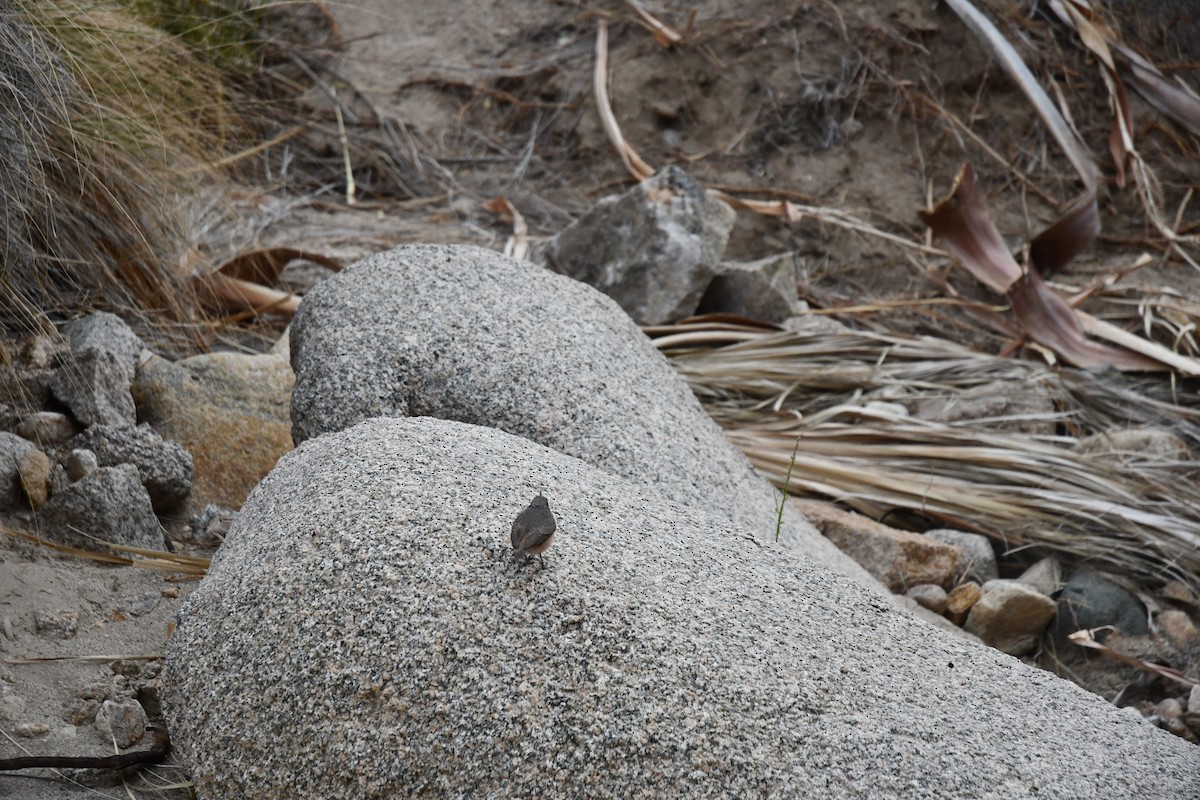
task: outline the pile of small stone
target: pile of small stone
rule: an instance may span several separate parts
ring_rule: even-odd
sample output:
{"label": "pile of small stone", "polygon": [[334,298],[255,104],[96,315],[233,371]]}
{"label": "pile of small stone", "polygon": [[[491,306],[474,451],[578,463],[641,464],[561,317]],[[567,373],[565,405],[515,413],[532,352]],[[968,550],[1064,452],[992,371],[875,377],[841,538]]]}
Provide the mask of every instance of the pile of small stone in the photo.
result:
{"label": "pile of small stone", "polygon": [[[1169,583],[1154,595],[1117,577],[1081,565],[1069,570],[1054,556],[1047,556],[1018,572],[1015,558],[1001,565],[991,539],[977,534],[949,529],[932,530],[922,534],[899,530],[819,501],[796,501],[824,534],[894,592],[912,600],[915,613],[942,627],[950,627],[1004,652],[1063,675],[1181,737],[1200,744],[1200,687],[1189,685],[1186,676],[1200,676],[1200,634],[1195,621],[1200,602],[1183,583]],[[1078,631],[1093,631],[1096,641],[1132,659],[1177,670],[1183,680],[1173,680],[1071,642],[1070,635]],[[1002,569],[1014,578],[1001,578]]]}

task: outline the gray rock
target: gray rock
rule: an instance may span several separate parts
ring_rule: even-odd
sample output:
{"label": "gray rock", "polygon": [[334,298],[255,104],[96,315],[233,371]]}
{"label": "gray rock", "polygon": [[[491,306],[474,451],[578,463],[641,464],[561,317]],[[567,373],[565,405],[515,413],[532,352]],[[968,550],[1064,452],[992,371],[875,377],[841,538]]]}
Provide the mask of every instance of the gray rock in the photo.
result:
{"label": "gray rock", "polygon": [[216,549],[223,543],[237,515],[237,512],[211,504],[204,508],[202,512],[193,518],[185,534],[196,546],[206,549]]}
{"label": "gray rock", "polygon": [[76,448],[71,450],[66,457],[64,465],[72,481],[80,480],[93,472],[100,466],[95,453],[87,449]]}
{"label": "gray rock", "polygon": [[194,472],[193,457],[180,444],[164,440],[148,423],[134,427],[115,427],[108,425],[93,425],[75,438],[72,447],[93,451],[99,466],[114,466],[126,463],[135,465],[157,511],[170,510],[186,499],[191,490]]}
{"label": "gray rock", "polygon": [[946,591],[940,586],[933,584],[920,584],[911,588],[905,593],[906,597],[910,598],[923,607],[937,614],[941,614],[946,610],[948,597]]}
{"label": "gray rock", "polygon": [[69,343],[71,352],[77,356],[88,351],[96,351],[112,354],[121,366],[128,381],[132,381],[137,361],[144,344],[125,322],[113,314],[106,312],[95,312],[85,317],[69,322],[63,326],[62,331]]}
{"label": "gray rock", "polygon": [[[699,508],[672,504],[640,486],[494,429],[430,419],[374,419],[352,429],[310,440],[281,462],[248,499],[214,566],[183,608],[162,671],[164,711],[178,754],[201,798],[252,797],[560,797],[581,786],[593,798],[687,797],[914,797],[1006,797],[1187,797],[1195,792],[1200,749],[1165,735],[1059,678],[916,621],[873,592]],[[560,529],[543,569],[513,564],[507,540],[511,522],[536,490],[550,497]]]}
{"label": "gray rock", "polygon": [[692,314],[709,284],[726,245],[736,214],[729,206],[707,194],[689,175],[672,165],[619,196],[604,198],[589,212],[549,242],[546,257],[559,270],[611,296],[640,325],[664,324]]}
{"label": "gray rock", "polygon": [[767,322],[782,323],[792,317],[799,304],[797,294],[797,254],[784,253],[752,262],[724,262],[717,267],[717,271],[703,295],[696,310],[697,314],[720,313],[731,313]]}
{"label": "gray rock", "polygon": [[1099,572],[1082,568],[1072,574],[1058,597],[1058,607],[1054,630],[1056,639],[1061,642],[1070,634],[1079,630],[1111,625],[1117,628],[1125,635],[1136,636],[1148,633],[1147,610],[1133,593],[1109,580]]}
{"label": "gray rock", "polygon": [[84,425],[105,424],[130,427],[136,423],[136,411],[130,389],[131,381],[123,364],[116,355],[105,351],[88,350],[75,354],[55,371],[50,386],[55,397],[69,408],[74,418]]}
{"label": "gray rock", "polygon": [[26,499],[20,478],[20,467],[25,454],[37,450],[36,446],[26,439],[5,431],[0,431],[0,510],[8,510],[22,507]]}
{"label": "gray rock", "polygon": [[986,643],[1012,655],[1023,655],[1035,649],[1042,634],[1056,613],[1056,602],[1024,583],[1010,580],[992,580],[983,585],[981,598],[972,606],[964,626],[967,631],[978,636]]}
{"label": "gray rock", "polygon": [[107,740],[111,738],[120,749],[128,748],[143,738],[146,730],[147,716],[141,705],[134,699],[110,700],[103,702],[95,718],[95,727]]}
{"label": "gray rock", "polygon": [[103,467],[55,494],[37,513],[43,535],[52,540],[86,549],[99,549],[104,541],[124,545],[152,549],[163,549],[164,537],[147,492],[141,484],[137,470],[133,465],[125,464],[113,467]]}
{"label": "gray rock", "polygon": [[[575,281],[476,247],[405,246],[370,257],[315,287],[302,302],[292,325],[291,353],[297,380],[292,398],[292,437],[298,442],[378,416],[431,416],[493,427],[534,441],[664,494],[674,501],[718,514],[762,538],[776,538],[775,493],[709,417],[686,384],[612,300]],[[866,572],[822,537],[789,502],[779,538],[846,574],[873,584]]]}
{"label": "gray rock", "polygon": [[67,415],[57,412],[43,411],[31,414],[22,419],[16,428],[17,434],[43,447],[64,443],[77,433],[78,429],[74,422]]}
{"label": "gray rock", "polygon": [[1017,580],[1034,588],[1043,594],[1049,596],[1058,591],[1062,584],[1062,566],[1055,557],[1046,557],[1033,564],[1020,575]]}
{"label": "gray rock", "polygon": [[935,529],[927,531],[924,535],[936,541],[956,547],[961,551],[963,556],[959,573],[955,577],[955,582],[973,581],[982,584],[998,578],[999,574],[996,553],[990,540],[986,536],[952,529]]}

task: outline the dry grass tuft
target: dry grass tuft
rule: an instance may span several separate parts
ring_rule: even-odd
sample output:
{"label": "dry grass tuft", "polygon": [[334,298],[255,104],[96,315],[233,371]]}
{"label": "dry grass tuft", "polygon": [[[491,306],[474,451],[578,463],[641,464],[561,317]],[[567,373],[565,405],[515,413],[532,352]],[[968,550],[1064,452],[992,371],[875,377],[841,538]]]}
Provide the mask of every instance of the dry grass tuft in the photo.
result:
{"label": "dry grass tuft", "polygon": [[[1200,589],[1200,466],[1186,458],[1127,452],[1113,457],[1094,456],[1079,447],[1083,437],[1123,427],[1151,425],[1167,429],[1192,447],[1200,442],[1200,410],[1173,404],[1168,383],[1104,372],[1052,370],[1038,364],[984,355],[934,337],[908,338],[848,331],[812,334],[701,324],[654,328],[651,333],[715,419],[758,468],[780,487],[837,500],[876,518],[899,514],[984,533],[1014,549],[1038,547],[1156,581],[1176,578]],[[1056,411],[946,423],[909,415],[923,401],[944,398],[1000,381],[1049,396]],[[1047,430],[1043,435],[1010,429],[1014,422]]]}

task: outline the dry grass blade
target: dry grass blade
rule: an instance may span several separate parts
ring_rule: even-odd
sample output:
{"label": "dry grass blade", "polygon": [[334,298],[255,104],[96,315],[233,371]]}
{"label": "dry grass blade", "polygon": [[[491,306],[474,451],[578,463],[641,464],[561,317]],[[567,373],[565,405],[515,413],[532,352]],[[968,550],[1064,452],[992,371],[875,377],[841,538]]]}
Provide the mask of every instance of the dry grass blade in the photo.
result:
{"label": "dry grass blade", "polygon": [[605,131],[610,141],[617,150],[630,173],[638,180],[644,180],[654,174],[654,169],[644,162],[624,138],[612,109],[608,89],[607,65],[608,55],[608,35],[607,22],[601,18],[598,25],[595,49],[595,63],[593,75],[593,87],[598,111]]}
{"label": "dry grass blade", "polygon": [[633,10],[642,24],[646,26],[657,41],[665,47],[672,47],[684,42],[683,36],[652,15],[636,0],[625,0],[626,4]]}
{"label": "dry grass blade", "polygon": [[[962,528],[986,533],[1014,547],[1038,546],[1158,581],[1172,576],[1200,589],[1200,470],[1194,462],[1129,454],[1128,459],[1100,459],[1079,450],[1078,441],[1089,434],[1132,425],[1159,425],[1194,444],[1200,442],[1200,412],[1154,396],[1165,392],[1161,383],[1130,381],[1131,389],[1109,375],[1047,369],[1036,364],[983,355],[940,339],[895,337],[855,332],[818,334],[712,329],[692,324],[685,330],[656,329],[656,340],[714,418],[763,474],[782,486],[795,452],[790,487],[843,502],[874,517],[901,509]],[[912,406],[997,382],[1028,386],[1047,392],[1064,411],[1036,416],[944,423],[912,417],[871,401]],[[1000,429],[1013,421],[1057,425],[1075,435],[1037,436]]]}
{"label": "dry grass blade", "polygon": [[134,558],[59,544],[28,533],[0,525],[0,532],[61,553],[104,563],[138,567],[157,571],[201,576],[205,574],[211,562],[211,558],[199,556],[187,556],[169,552],[132,547],[107,542],[103,542],[104,546],[118,552],[127,553],[140,558]]}
{"label": "dry grass blade", "polygon": [[529,252],[528,227],[524,218],[506,197],[497,197],[485,204],[484,208],[512,224],[513,232],[506,242],[504,249],[504,255],[519,260],[526,260]]}
{"label": "dry grass blade", "polygon": [[1098,641],[1095,636],[1097,632],[1114,630],[1110,625],[1100,628],[1076,631],[1067,637],[1070,642],[1076,645],[1098,651],[1114,659],[1148,673],[1174,681],[1188,687],[1200,686],[1200,680],[1192,678],[1173,668],[1143,660],[1117,651]]}

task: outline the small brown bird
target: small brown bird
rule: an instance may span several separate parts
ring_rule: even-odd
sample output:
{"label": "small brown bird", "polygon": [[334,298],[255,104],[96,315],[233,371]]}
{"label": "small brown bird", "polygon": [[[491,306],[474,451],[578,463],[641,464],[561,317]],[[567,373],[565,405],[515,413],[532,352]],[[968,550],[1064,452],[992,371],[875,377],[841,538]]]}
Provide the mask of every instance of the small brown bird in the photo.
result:
{"label": "small brown bird", "polygon": [[526,561],[530,554],[537,555],[544,569],[544,561],[542,555],[551,545],[556,528],[556,521],[549,507],[547,498],[539,494],[531,502],[516,518],[511,528],[511,539],[514,561],[519,555]]}

